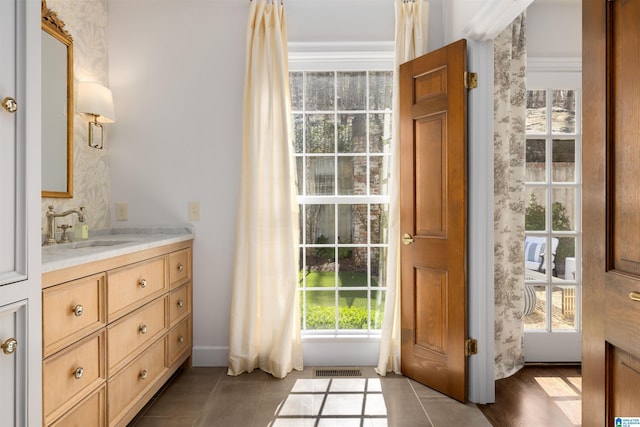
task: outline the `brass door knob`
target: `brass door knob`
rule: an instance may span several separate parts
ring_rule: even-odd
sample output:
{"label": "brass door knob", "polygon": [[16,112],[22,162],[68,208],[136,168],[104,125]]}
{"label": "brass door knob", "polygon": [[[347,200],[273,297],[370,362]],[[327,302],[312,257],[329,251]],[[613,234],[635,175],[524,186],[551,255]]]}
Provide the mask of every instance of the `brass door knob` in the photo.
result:
{"label": "brass door knob", "polygon": [[147,378],[148,374],[147,370],[142,370],[139,375],[140,379],[145,380]]}
{"label": "brass door knob", "polygon": [[10,113],[14,113],[18,110],[18,105],[15,99],[11,97],[5,97],[2,101],[2,105],[6,111]]}
{"label": "brass door knob", "polygon": [[183,336],[179,336],[178,341],[178,342],[182,344],[182,342],[183,344],[185,340]]}
{"label": "brass door knob", "polygon": [[180,298],[177,302],[177,306],[180,308],[184,307],[184,301],[181,299]]}
{"label": "brass door knob", "polygon": [[630,299],[634,301],[640,302],[640,292],[636,292],[634,291],[629,294]]}
{"label": "brass door knob", "polygon": [[183,272],[184,270],[184,265],[182,264],[178,264],[178,267],[177,268],[179,272]]}
{"label": "brass door knob", "polygon": [[139,332],[142,334],[146,334],[147,330],[147,326],[143,324],[139,328]]}
{"label": "brass door knob", "polygon": [[402,236],[402,241],[404,245],[409,245],[415,242],[415,240],[410,234],[406,233],[405,232]]}
{"label": "brass door knob", "polygon": [[14,353],[17,348],[17,340],[14,338],[10,338],[6,340],[5,340],[3,344],[0,347],[3,350],[4,354],[10,354]]}

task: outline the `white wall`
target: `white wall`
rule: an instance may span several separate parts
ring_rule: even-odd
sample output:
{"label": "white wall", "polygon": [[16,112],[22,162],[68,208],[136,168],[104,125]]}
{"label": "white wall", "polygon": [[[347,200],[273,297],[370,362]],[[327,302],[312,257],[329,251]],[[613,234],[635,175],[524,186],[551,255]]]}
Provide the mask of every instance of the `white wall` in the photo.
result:
{"label": "white wall", "polygon": [[[113,227],[188,223],[187,206],[189,201],[200,201],[201,220],[193,223],[196,235],[194,250],[194,364],[226,365],[228,336],[228,310],[231,294],[235,232],[241,157],[242,102],[244,71],[245,34],[249,0],[109,0],[109,52],[110,80],[118,121],[109,128],[112,211],[116,202],[128,202],[130,219],[126,222],[112,222]],[[393,2],[389,0],[290,0],[285,2],[290,42],[331,42],[393,41],[395,24]],[[441,41],[442,0],[432,0],[432,20],[430,46]]]}
{"label": "white wall", "polygon": [[[249,2],[245,0],[109,0],[109,74],[119,121],[109,127],[112,202],[127,202],[129,206],[129,222],[112,222],[113,226],[151,225],[187,223],[187,202],[199,201],[201,205],[201,220],[193,223],[196,233],[194,252],[194,363],[226,365],[228,334],[228,307],[230,299],[240,169],[245,30]],[[391,0],[287,0],[286,4],[289,38],[290,42],[393,41],[394,14]],[[482,2],[471,0],[457,0],[449,4],[443,0],[430,0],[429,49],[434,49],[459,38],[459,33]],[[556,4],[537,0],[529,11],[529,37],[533,44],[530,54],[553,55],[547,48],[558,43],[537,37],[546,34],[545,29],[553,12],[542,10]],[[575,56],[575,45],[571,50],[571,56]]]}
{"label": "white wall", "polygon": [[532,58],[546,57],[565,58],[580,58],[582,53],[581,39],[582,35],[582,18],[580,1],[574,0],[552,1],[536,0],[527,10],[527,57]]}

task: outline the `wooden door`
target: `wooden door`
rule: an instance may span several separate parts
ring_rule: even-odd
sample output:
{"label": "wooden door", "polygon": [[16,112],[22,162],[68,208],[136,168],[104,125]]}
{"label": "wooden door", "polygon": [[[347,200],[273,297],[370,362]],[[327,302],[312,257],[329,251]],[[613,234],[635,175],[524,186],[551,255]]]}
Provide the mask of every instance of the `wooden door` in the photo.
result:
{"label": "wooden door", "polygon": [[640,130],[638,126],[640,83],[636,74],[640,65],[640,0],[583,0],[583,175],[584,179],[583,214],[584,239],[583,254],[583,426],[613,426],[615,417],[640,417],[640,190]]}
{"label": "wooden door", "polygon": [[467,362],[465,352],[465,342],[467,337],[466,256],[467,252],[466,141],[466,92],[463,75],[466,70],[466,40],[461,40],[450,45],[401,65],[400,70],[400,91],[401,231],[404,243],[401,250],[401,324],[402,332],[401,367],[403,374],[460,401],[467,401]]}

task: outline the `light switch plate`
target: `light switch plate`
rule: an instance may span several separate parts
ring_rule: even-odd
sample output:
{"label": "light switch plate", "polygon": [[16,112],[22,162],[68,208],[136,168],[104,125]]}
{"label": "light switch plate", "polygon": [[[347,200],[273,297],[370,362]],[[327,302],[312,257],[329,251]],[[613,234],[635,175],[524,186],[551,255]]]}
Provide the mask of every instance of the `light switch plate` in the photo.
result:
{"label": "light switch plate", "polygon": [[188,207],[188,217],[189,221],[199,221],[200,219],[200,206],[199,202],[195,201],[196,202],[189,202]]}

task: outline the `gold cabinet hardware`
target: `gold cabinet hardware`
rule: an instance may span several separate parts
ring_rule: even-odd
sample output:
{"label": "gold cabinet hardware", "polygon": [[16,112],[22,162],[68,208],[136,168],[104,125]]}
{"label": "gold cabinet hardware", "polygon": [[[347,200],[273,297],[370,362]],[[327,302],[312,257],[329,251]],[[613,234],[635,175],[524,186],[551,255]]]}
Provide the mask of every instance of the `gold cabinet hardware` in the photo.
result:
{"label": "gold cabinet hardware", "polygon": [[402,236],[402,241],[404,245],[409,245],[415,242],[415,240],[410,234],[406,233],[405,232]]}
{"label": "gold cabinet hardware", "polygon": [[139,332],[142,334],[146,334],[147,332],[147,326],[143,324],[139,328]]}
{"label": "gold cabinet hardware", "polygon": [[83,375],[84,371],[82,367],[78,367],[75,371],[74,374],[74,378],[77,379],[81,379]]}
{"label": "gold cabinet hardware", "polygon": [[184,265],[180,263],[177,268],[179,272],[183,272],[184,270]]}
{"label": "gold cabinet hardware", "polygon": [[5,97],[2,101],[2,105],[6,111],[10,113],[14,113],[18,110],[18,105],[15,99],[11,97]]}
{"label": "gold cabinet hardware", "polygon": [[148,374],[147,370],[142,370],[139,375],[140,379],[145,380],[147,378]]}
{"label": "gold cabinet hardware", "polygon": [[185,339],[184,340],[184,336],[179,336],[178,341],[180,344],[184,343]]}
{"label": "gold cabinet hardware", "polygon": [[139,281],[139,284],[141,288],[146,288],[147,284],[146,278],[145,280],[144,278]]}
{"label": "gold cabinet hardware", "polygon": [[82,316],[83,312],[83,306],[79,304],[74,307],[73,312],[76,317],[78,317]]}
{"label": "gold cabinet hardware", "polygon": [[177,306],[180,308],[184,307],[184,301],[181,299],[180,298],[177,302]]}
{"label": "gold cabinet hardware", "polygon": [[636,291],[629,293],[629,298],[634,301],[640,302],[640,292],[634,292]]}
{"label": "gold cabinet hardware", "polygon": [[3,350],[4,354],[10,354],[14,353],[17,347],[17,340],[14,338],[10,338],[6,340],[5,340],[3,344],[0,347]]}

